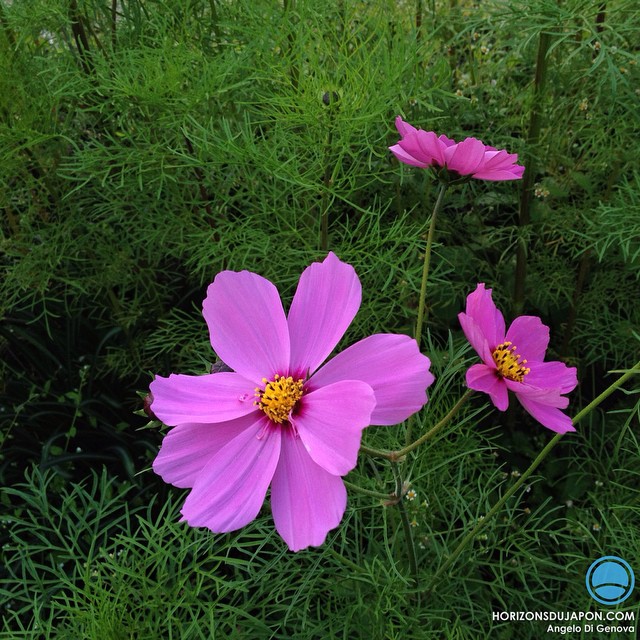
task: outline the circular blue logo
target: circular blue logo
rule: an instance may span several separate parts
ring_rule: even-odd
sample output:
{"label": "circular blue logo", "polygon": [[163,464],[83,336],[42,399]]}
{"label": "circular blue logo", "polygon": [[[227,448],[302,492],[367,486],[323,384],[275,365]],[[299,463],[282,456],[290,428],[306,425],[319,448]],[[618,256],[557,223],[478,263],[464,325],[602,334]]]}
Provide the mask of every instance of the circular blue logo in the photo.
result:
{"label": "circular blue logo", "polygon": [[598,559],[591,564],[586,574],[586,588],[593,599],[602,604],[611,606],[619,604],[626,600],[631,594],[635,585],[635,575],[630,565],[624,560],[616,556],[605,556]]}

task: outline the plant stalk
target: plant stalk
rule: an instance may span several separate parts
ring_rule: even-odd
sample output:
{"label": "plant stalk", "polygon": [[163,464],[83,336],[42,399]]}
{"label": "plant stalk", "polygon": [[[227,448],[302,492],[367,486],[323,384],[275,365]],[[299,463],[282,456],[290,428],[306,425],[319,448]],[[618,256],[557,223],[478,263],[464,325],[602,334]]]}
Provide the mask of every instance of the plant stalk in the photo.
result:
{"label": "plant stalk", "polygon": [[[478,521],[474,527],[463,539],[455,550],[445,561],[435,573],[427,590],[433,590],[438,580],[444,573],[457,559],[479,532],[520,488],[541,463],[560,440],[564,434],[558,432],[538,455],[528,468],[495,505],[491,509],[483,519]],[[572,424],[576,424],[581,420],[627,380],[635,374],[640,373],[640,360],[634,367],[626,372],[578,413],[572,420]]]}
{"label": "plant stalk", "polygon": [[417,559],[411,526],[406,509],[402,499],[402,480],[397,463],[391,463],[396,482],[396,489],[395,493],[398,500],[397,504],[400,514],[401,521],[406,541],[408,559],[412,576],[416,587],[418,586],[419,582]]}
{"label": "plant stalk", "polygon": [[470,397],[474,391],[469,388],[447,414],[435,425],[428,431],[410,444],[399,450],[391,451],[380,450],[373,448],[367,447],[363,445],[360,449],[362,452],[375,457],[382,457],[394,462],[399,460],[435,436],[442,428],[448,424]]}
{"label": "plant stalk", "polygon": [[440,187],[435,205],[432,213],[425,250],[419,302],[418,307],[418,314],[415,331],[415,338],[420,348],[423,324],[427,317],[426,304],[426,291],[430,265],[432,246],[435,230],[436,219],[442,204],[446,190],[448,185],[444,182]]}
{"label": "plant stalk", "polygon": [[542,107],[548,67],[547,55],[551,40],[551,34],[542,31],[539,36],[534,83],[534,92],[528,132],[526,140],[527,155],[526,168],[521,187],[519,211],[519,227],[520,235],[516,255],[516,266],[513,308],[514,317],[522,314],[524,306],[524,298],[527,262],[527,243],[523,233],[530,223],[530,214],[533,192],[533,186],[536,174],[536,164],[535,159],[538,154],[538,146],[542,122]]}

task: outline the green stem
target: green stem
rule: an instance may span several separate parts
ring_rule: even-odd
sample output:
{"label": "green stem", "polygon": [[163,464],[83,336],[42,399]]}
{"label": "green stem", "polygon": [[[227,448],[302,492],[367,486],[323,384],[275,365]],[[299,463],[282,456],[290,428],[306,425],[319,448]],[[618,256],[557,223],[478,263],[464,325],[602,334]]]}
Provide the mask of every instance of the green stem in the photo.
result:
{"label": "green stem", "polygon": [[437,215],[441,207],[446,189],[448,185],[443,183],[440,188],[432,214],[429,228],[424,257],[418,312],[415,333],[415,338],[420,348],[423,324],[426,318],[427,314],[425,307],[426,297],[426,292],[430,263],[433,240]]}
{"label": "green stem", "polygon": [[362,452],[375,457],[381,457],[386,458],[393,462],[397,461],[435,436],[442,428],[448,424],[473,393],[469,388],[447,414],[435,425],[428,431],[412,443],[399,450],[391,451],[380,450],[361,445],[360,450]]}
{"label": "green stem", "polygon": [[212,29],[218,42],[220,39],[220,35],[219,20],[216,5],[216,0],[209,0],[210,9],[211,15],[211,21]]}
{"label": "green stem", "polygon": [[528,152],[526,160],[526,169],[521,185],[519,215],[519,223],[520,236],[516,252],[516,264],[513,309],[514,316],[521,315],[524,304],[524,299],[527,259],[527,241],[524,232],[530,223],[530,214],[533,186],[536,174],[535,157],[538,153],[538,146],[542,124],[543,106],[543,98],[548,66],[547,55],[551,40],[550,34],[542,31],[539,36],[534,83],[534,93],[526,144]]}
{"label": "green stem", "polygon": [[343,480],[346,488],[352,491],[374,498],[381,500],[388,501],[394,498],[393,494],[386,494],[366,489],[345,480]]}
{"label": "green stem", "polygon": [[442,428],[448,424],[470,397],[473,393],[473,390],[468,389],[449,412],[435,425],[428,431],[416,440],[398,451],[393,453],[400,459],[435,436]]}
{"label": "green stem", "polygon": [[403,492],[403,485],[402,480],[397,463],[391,463],[396,482],[396,489],[395,494],[398,499],[398,506],[403,529],[406,540],[408,558],[410,569],[414,579],[416,588],[419,582],[417,561],[414,542],[408,515],[402,498]]}
{"label": "green stem", "polygon": [[[287,35],[289,49],[288,53],[290,57],[291,63],[290,70],[291,84],[294,90],[297,91],[299,83],[299,70],[297,60],[294,60],[296,54],[295,51],[296,37],[294,31],[294,20],[290,20],[289,29]],[[295,18],[295,0],[284,0],[283,7],[285,15],[291,13],[292,13]]]}
{"label": "green stem", "polygon": [[77,0],[70,0],[69,6],[71,29],[79,56],[82,68],[86,75],[91,76],[94,72],[94,66],[91,57],[91,52],[87,35],[84,27],[84,23],[77,4]]}
{"label": "green stem", "polygon": [[606,389],[601,393],[590,403],[585,407],[573,418],[572,423],[575,425],[591,411],[629,379],[631,377],[636,374],[640,373],[640,361],[639,361]]}
{"label": "green stem", "polygon": [[328,202],[331,183],[332,169],[329,159],[333,141],[333,120],[331,120],[328,131],[324,157],[324,163],[323,188],[321,200],[321,230],[320,245],[323,252],[328,251],[329,241],[328,236],[329,214],[329,206]]}
{"label": "green stem", "polygon": [[391,451],[382,450],[366,446],[367,445],[361,445],[359,451],[368,455],[375,457],[381,457],[389,459],[392,459],[393,452]]}
{"label": "green stem", "polygon": [[[560,440],[564,434],[558,432],[538,455],[528,468],[487,514],[483,519],[478,521],[474,527],[463,539],[454,551],[435,573],[427,590],[432,590],[441,576],[457,559],[469,544],[491,519],[520,488],[541,463]],[[634,367],[626,372],[578,413],[571,421],[575,425],[632,376],[640,372],[640,360]]]}

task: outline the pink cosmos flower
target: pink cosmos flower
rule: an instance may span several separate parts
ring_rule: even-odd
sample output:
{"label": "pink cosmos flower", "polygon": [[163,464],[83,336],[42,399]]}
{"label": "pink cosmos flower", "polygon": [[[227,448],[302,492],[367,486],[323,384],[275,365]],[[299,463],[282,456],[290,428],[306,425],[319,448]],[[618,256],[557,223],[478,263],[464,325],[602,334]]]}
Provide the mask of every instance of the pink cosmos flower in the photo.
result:
{"label": "pink cosmos flower", "polygon": [[399,115],[394,122],[401,136],[401,141],[389,148],[401,162],[421,168],[432,166],[440,167],[463,176],[492,181],[516,180],[522,177],[525,167],[514,163],[518,160],[517,154],[510,154],[503,150],[498,150],[493,147],[485,145],[478,139],[469,137],[458,143],[443,135],[437,136],[434,132],[417,129],[404,121]]}
{"label": "pink cosmos flower", "polygon": [[270,485],[274,525],[292,551],[323,543],[329,530],[338,526],[346,507],[346,492],[342,477],[355,467],[363,428],[371,424],[388,425],[399,423],[421,408],[427,401],[426,389],[433,381],[429,359],[420,353],[416,341],[404,335],[377,334],[361,340],[321,366],[346,331],[361,303],[361,286],[354,269],[330,252],[322,263],[314,263],[303,271],[287,317],[274,284],[255,273],[224,271],[218,274],[208,289],[202,312],[209,328],[211,344],[220,359],[233,370],[198,376],[184,375],[157,376],[151,384],[152,410],[161,421],[173,427],[164,439],[152,468],[167,482],[190,490],[181,512],[185,522],[223,533],[241,528],[257,516]]}
{"label": "pink cosmos flower", "polygon": [[504,411],[508,405],[508,390],[513,391],[525,410],[544,426],[559,433],[575,431],[570,418],[559,410],[568,407],[568,398],[562,395],[573,390],[577,384],[576,369],[558,361],[543,362],[549,339],[549,328],[536,316],[518,316],[505,333],[505,319],[492,300],[491,289],[486,289],[484,284],[480,282],[474,292],[467,297],[466,312],[458,314],[459,320],[465,335],[484,363],[471,366],[466,375],[467,385],[472,389],[489,394],[493,403],[499,410]]}

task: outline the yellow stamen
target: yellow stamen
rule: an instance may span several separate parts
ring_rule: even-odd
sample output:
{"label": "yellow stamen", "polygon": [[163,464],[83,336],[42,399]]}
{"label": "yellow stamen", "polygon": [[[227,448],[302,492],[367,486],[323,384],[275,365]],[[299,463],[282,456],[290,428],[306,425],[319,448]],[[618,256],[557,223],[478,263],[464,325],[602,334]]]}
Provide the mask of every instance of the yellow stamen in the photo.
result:
{"label": "yellow stamen", "polygon": [[288,420],[290,414],[296,403],[302,397],[304,380],[302,379],[294,380],[291,376],[285,377],[276,374],[271,382],[265,378],[261,379],[265,384],[264,390],[256,389],[256,395],[260,399],[254,403],[273,421],[280,424]]}
{"label": "yellow stamen", "polygon": [[492,356],[497,368],[499,375],[510,380],[518,382],[522,382],[525,376],[530,372],[530,368],[523,366],[528,362],[517,353],[517,348],[509,341],[505,341],[497,346],[493,352]]}

